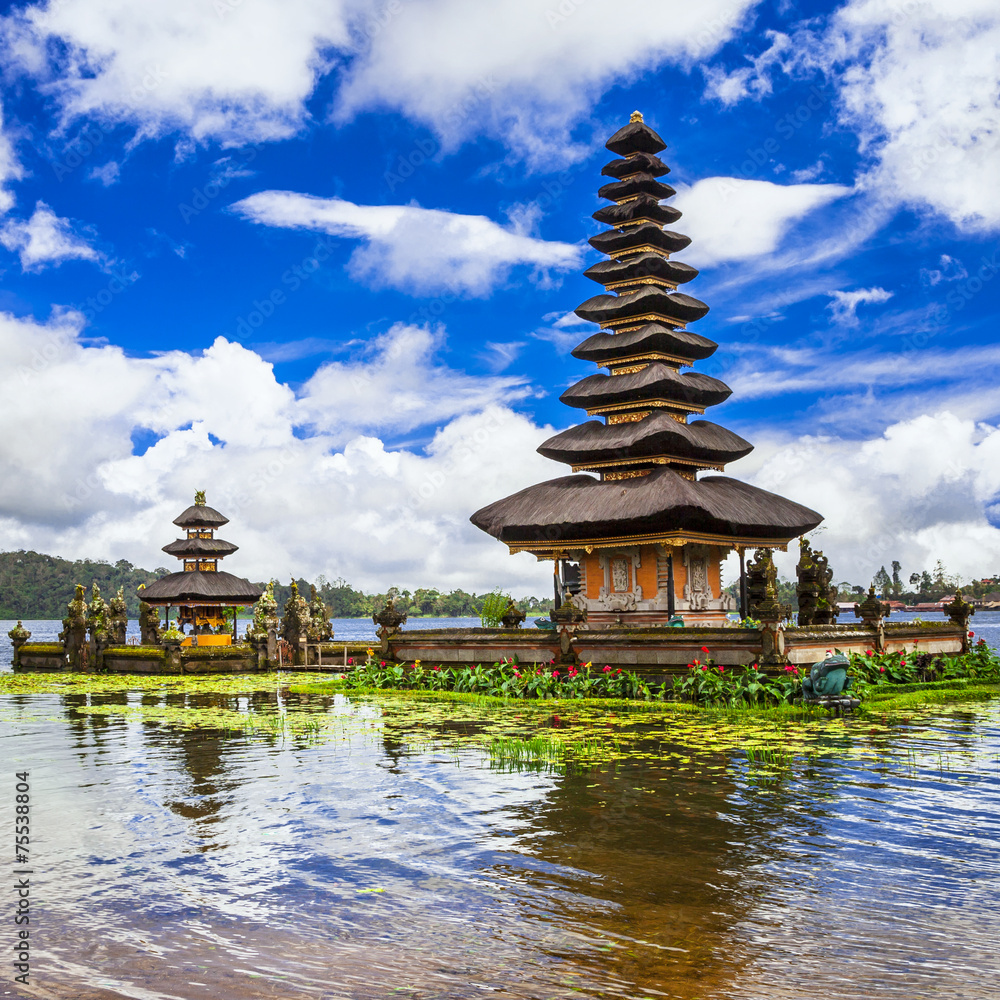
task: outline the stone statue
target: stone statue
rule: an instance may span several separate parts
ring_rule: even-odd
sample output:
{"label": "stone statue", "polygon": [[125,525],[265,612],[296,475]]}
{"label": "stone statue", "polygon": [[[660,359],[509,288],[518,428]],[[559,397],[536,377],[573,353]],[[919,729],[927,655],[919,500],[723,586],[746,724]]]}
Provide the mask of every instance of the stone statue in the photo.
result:
{"label": "stone statue", "polygon": [[378,626],[377,633],[382,654],[386,656],[390,655],[390,639],[405,623],[408,617],[407,612],[401,611],[395,607],[394,598],[389,596],[383,609],[372,616],[374,623]]}
{"label": "stone statue", "polygon": [[299,594],[297,584],[293,579],[291,585],[291,593],[285,605],[281,626],[281,636],[288,642],[292,649],[295,664],[300,665],[304,662],[304,651],[302,647],[302,641],[307,641],[311,625],[311,617],[309,607],[304,598]]}
{"label": "stone statue", "polygon": [[527,615],[517,607],[512,597],[510,598],[501,618],[502,625],[506,629],[516,629],[520,628]]}
{"label": "stone statue", "polygon": [[140,601],[139,613],[140,635],[140,641],[142,645],[158,645],[160,641],[161,627],[159,609],[144,602]]}
{"label": "stone statue", "polygon": [[800,540],[800,558],[796,568],[797,584],[796,588],[798,599],[798,612],[797,621],[799,626],[808,626],[816,624],[815,617],[820,594],[820,583],[818,577],[819,568],[816,564],[809,540],[802,536]]}
{"label": "stone statue", "polygon": [[771,549],[761,548],[756,551],[753,560],[747,565],[747,615],[752,618],[757,618],[757,606],[766,599],[768,584],[776,591],[777,583],[777,571],[774,565]]}
{"label": "stone statue", "polygon": [[975,614],[975,608],[971,603],[964,600],[963,593],[960,588],[951,602],[943,605],[942,609],[952,623],[958,625],[962,630],[962,653],[968,653],[970,648],[969,637],[969,618]]}
{"label": "stone statue", "polygon": [[310,619],[309,642],[316,642],[331,641],[334,637],[334,633],[330,624],[329,615],[329,609],[319,596],[313,584],[310,589],[310,600],[309,605]]}
{"label": "stone statue", "polygon": [[111,599],[108,605],[108,625],[109,639],[112,644],[121,646],[126,644],[128,619],[127,604],[123,592],[123,588],[119,587],[118,591]]}
{"label": "stone statue", "polygon": [[78,583],[75,588],[75,596],[67,605],[68,616],[63,619],[63,629],[59,634],[59,639],[64,645],[70,670],[78,671],[84,669],[84,650],[86,646],[87,630],[87,605],[85,599],[86,588]]}
{"label": "stone statue", "polygon": [[86,622],[91,643],[97,646],[103,646],[108,643],[109,635],[109,609],[101,594],[98,583],[94,582],[92,586],[92,597],[87,609]]}
{"label": "stone statue", "polygon": [[11,640],[13,648],[12,663],[12,668],[17,669],[20,664],[20,649],[30,638],[32,633],[24,627],[21,620],[18,620],[16,626],[9,630],[7,634]]}
{"label": "stone statue", "polygon": [[848,657],[842,654],[833,654],[813,665],[808,676],[804,678],[802,687],[804,701],[817,701],[823,698],[831,698],[839,696],[851,688],[851,680],[847,673],[849,662]]}
{"label": "stone statue", "polygon": [[791,616],[791,607],[778,601],[774,583],[769,581],[766,586],[765,599],[757,604],[755,612],[760,624],[761,644],[760,665],[766,667],[782,666],[787,663],[782,623]]}
{"label": "stone statue", "polygon": [[888,604],[881,601],[876,597],[874,585],[871,585],[866,600],[860,604],[854,604],[854,610],[856,617],[861,618],[865,626],[875,633],[874,649],[880,653],[885,651],[885,634],[884,617],[889,614],[890,608]]}

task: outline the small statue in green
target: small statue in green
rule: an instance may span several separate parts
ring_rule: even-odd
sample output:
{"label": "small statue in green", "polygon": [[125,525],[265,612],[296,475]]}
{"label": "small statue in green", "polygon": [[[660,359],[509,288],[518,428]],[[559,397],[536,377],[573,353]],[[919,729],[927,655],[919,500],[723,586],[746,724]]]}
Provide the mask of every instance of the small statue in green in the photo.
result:
{"label": "small statue in green", "polygon": [[806,701],[816,701],[824,697],[837,697],[850,689],[851,679],[847,673],[850,660],[843,654],[837,653],[829,656],[813,665],[808,676],[804,678],[802,685],[803,697]]}

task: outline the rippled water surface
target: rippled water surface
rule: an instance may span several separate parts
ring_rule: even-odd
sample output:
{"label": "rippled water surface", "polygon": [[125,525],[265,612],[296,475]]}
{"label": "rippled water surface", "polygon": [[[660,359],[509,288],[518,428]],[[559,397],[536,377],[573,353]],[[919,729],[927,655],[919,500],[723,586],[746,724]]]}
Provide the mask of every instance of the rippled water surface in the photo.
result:
{"label": "rippled water surface", "polygon": [[[1000,712],[995,702],[890,724],[867,720],[756,724],[733,717],[647,712],[624,716],[586,708],[555,715],[542,704],[497,706],[298,695],[258,679],[243,694],[195,692],[149,680],[145,690],[0,696],[0,724],[7,796],[13,796],[13,771],[30,770],[33,808],[32,995],[81,998],[442,997],[823,997],[1000,998],[997,916],[1000,903]],[[516,767],[497,759],[494,736],[539,733],[570,747],[569,765]],[[276,728],[242,732],[231,720],[269,720]],[[279,723],[283,713],[310,725],[293,733]],[[6,961],[0,991],[10,989]]]}

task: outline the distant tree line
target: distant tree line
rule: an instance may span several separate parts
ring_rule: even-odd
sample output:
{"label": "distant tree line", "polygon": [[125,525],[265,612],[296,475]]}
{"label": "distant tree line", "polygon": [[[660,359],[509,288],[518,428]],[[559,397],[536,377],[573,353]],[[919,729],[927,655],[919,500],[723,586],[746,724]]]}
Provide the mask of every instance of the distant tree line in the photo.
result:
{"label": "distant tree line", "polygon": [[[1000,602],[1000,574],[964,582],[960,576],[948,573],[941,560],[936,560],[933,570],[910,573],[907,588],[901,575],[902,567],[899,561],[891,561],[891,573],[882,565],[868,584],[857,584],[846,580],[837,583],[838,601],[844,603],[863,601],[870,585],[874,584],[877,594],[884,600],[899,600],[908,604],[933,603],[961,588],[966,598],[986,598]],[[777,582],[778,597],[781,603],[790,604],[794,611],[798,609],[796,582],[779,578]],[[739,579],[725,587],[735,598],[739,600]]]}
{"label": "distant tree line", "polygon": [[[63,619],[77,583],[90,587],[95,581],[106,598],[122,587],[130,617],[137,617],[139,601],[137,591],[140,584],[148,584],[172,571],[162,567],[151,571],[135,567],[125,559],[115,562],[84,560],[72,561],[31,551],[20,550],[15,552],[0,552],[0,619]],[[433,589],[408,590],[391,587],[386,593],[368,594],[355,589],[341,578],[331,582],[321,575],[315,581],[317,592],[330,610],[330,617],[368,617],[383,606],[391,594],[397,606],[407,610],[409,614],[442,617],[478,616],[487,594],[470,594],[458,589],[445,594]],[[553,601],[524,596],[516,601],[517,607],[529,614],[547,614]],[[290,582],[276,584],[275,595],[281,609],[290,594]],[[301,593],[308,599],[311,582],[300,578],[297,583]],[[257,581],[262,588],[266,581]]]}
{"label": "distant tree line", "polygon": [[[412,591],[391,586],[386,592],[368,594],[353,588],[341,578],[331,582],[321,575],[315,582],[317,592],[329,609],[331,618],[369,617],[384,606],[390,595],[399,609],[405,610],[411,616],[454,617],[478,617],[488,593],[471,594],[459,589],[444,594],[436,589],[420,588]],[[552,600],[528,596],[514,600],[518,608],[528,614],[545,615],[552,609]],[[290,584],[275,584],[275,595],[280,608],[290,595]],[[308,598],[310,584],[303,579],[296,581],[301,593]]]}

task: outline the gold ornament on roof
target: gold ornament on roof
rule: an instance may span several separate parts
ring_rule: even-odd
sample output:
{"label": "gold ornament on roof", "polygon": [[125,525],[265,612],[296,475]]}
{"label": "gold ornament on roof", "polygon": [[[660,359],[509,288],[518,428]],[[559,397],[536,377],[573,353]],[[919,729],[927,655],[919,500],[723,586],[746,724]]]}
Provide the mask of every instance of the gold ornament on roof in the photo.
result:
{"label": "gold ornament on roof", "polygon": [[630,123],[643,123],[643,116],[641,112],[637,110],[632,112],[630,119]]}

